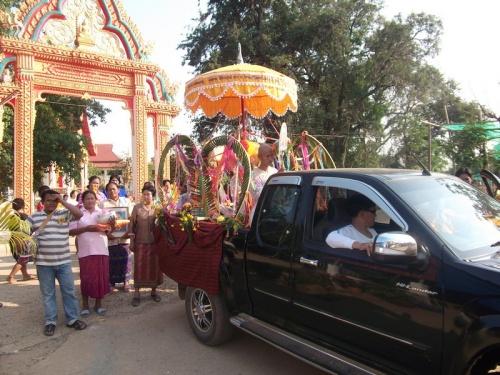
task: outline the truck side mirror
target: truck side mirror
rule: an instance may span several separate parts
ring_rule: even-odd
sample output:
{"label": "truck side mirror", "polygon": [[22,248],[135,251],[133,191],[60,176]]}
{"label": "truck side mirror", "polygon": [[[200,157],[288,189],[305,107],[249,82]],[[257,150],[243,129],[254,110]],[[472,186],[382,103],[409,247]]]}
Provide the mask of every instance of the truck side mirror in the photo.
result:
{"label": "truck side mirror", "polygon": [[374,242],[374,247],[371,255],[374,259],[383,263],[396,264],[408,264],[417,261],[417,243],[415,239],[407,233],[401,232],[388,232],[377,235]]}

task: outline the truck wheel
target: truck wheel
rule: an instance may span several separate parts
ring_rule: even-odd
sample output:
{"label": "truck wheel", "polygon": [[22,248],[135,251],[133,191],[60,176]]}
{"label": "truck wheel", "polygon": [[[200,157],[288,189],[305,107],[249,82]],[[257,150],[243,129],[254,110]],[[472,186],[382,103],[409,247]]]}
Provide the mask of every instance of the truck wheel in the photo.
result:
{"label": "truck wheel", "polygon": [[202,289],[188,287],[186,291],[185,307],[188,320],[191,327],[194,333],[200,341],[207,345],[212,346],[220,345],[232,336],[233,328],[229,321],[229,314],[223,300],[220,295],[210,295]]}
{"label": "truck wheel", "polygon": [[470,375],[479,375],[496,374],[500,374],[500,356],[499,358],[500,352],[498,348],[495,350],[489,351],[476,359],[467,373]]}

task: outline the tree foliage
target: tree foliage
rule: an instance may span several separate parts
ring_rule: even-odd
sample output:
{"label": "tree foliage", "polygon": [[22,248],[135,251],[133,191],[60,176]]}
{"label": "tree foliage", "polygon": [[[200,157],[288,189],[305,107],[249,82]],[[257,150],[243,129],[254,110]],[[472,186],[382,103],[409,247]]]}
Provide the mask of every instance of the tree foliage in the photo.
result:
{"label": "tree foliage", "polygon": [[458,166],[465,166],[469,167],[473,170],[479,170],[486,167],[488,163],[488,156],[484,146],[487,141],[487,137],[485,129],[479,124],[466,124],[463,131],[453,132],[450,135],[451,142],[446,145],[446,151]]}
{"label": "tree foliage", "polygon": [[[185,51],[185,63],[191,65],[199,73],[234,63],[238,41],[242,44],[246,62],[267,66],[295,78],[299,88],[299,109],[297,114],[288,114],[286,120],[296,134],[304,129],[318,136],[331,152],[338,166],[416,166],[415,158],[426,160],[428,144],[427,127],[422,125],[422,120],[445,123],[444,104],[448,108],[450,120],[455,121],[473,117],[470,103],[465,103],[458,97],[456,83],[445,80],[438,70],[426,62],[437,54],[442,27],[440,20],[434,16],[425,14],[412,14],[405,18],[398,16],[388,21],[381,14],[382,2],[373,0],[209,0],[205,11],[200,13],[198,24],[178,47]],[[435,129],[433,133],[434,165],[439,169],[446,168],[443,130]],[[199,136],[206,136],[208,123],[205,119],[194,127]]]}
{"label": "tree foliage", "polygon": [[110,110],[104,107],[98,101],[53,95],[45,95],[46,101],[37,103],[36,107],[37,113],[34,132],[34,188],[40,185],[44,174],[50,165],[54,163],[60,172],[71,178],[79,178],[84,155],[84,148],[86,144],[86,140],[79,132],[82,128],[81,116],[85,110],[89,119],[89,125],[96,126],[99,122],[104,122],[106,115]]}

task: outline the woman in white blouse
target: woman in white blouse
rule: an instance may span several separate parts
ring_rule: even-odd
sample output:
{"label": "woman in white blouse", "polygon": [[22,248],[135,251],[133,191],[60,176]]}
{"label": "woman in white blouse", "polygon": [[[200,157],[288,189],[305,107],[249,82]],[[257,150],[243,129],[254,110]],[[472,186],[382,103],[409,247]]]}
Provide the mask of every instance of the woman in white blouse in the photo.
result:
{"label": "woman in white blouse", "polygon": [[352,223],[328,234],[326,242],[331,248],[344,248],[361,250],[369,253],[372,249],[374,240],[377,234],[375,230],[371,228],[374,225],[376,213],[376,206],[370,199],[360,194],[356,194],[348,199],[347,206],[348,213],[352,219]]}

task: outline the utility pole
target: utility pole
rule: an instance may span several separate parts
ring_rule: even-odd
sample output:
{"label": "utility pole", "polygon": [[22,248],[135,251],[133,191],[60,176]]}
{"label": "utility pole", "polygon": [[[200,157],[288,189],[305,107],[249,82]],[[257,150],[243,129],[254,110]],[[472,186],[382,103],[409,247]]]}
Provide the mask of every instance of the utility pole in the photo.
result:
{"label": "utility pole", "polygon": [[444,111],[447,125],[448,124],[450,124],[450,122],[447,109],[447,105],[445,103],[444,107]]}
{"label": "utility pole", "polygon": [[425,120],[421,120],[423,124],[428,125],[428,170],[432,172],[432,127],[442,128],[440,127],[442,126]]}

